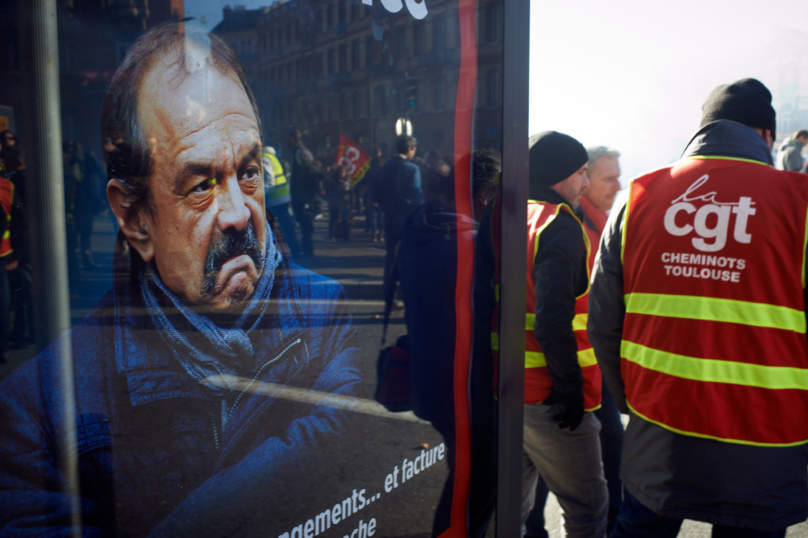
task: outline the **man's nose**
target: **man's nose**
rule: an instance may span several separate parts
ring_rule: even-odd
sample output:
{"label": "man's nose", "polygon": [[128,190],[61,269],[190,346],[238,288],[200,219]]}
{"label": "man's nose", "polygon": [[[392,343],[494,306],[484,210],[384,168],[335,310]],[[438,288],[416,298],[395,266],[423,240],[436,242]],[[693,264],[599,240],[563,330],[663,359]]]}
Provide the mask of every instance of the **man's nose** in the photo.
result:
{"label": "man's nose", "polygon": [[239,231],[244,230],[250,219],[250,212],[247,206],[237,178],[233,177],[224,181],[220,195],[218,198],[219,208],[217,216],[217,221],[219,229],[223,231],[232,227]]}
{"label": "man's nose", "polygon": [[590,181],[587,175],[585,174],[583,175],[582,186],[582,190],[586,190],[588,189],[590,185]]}

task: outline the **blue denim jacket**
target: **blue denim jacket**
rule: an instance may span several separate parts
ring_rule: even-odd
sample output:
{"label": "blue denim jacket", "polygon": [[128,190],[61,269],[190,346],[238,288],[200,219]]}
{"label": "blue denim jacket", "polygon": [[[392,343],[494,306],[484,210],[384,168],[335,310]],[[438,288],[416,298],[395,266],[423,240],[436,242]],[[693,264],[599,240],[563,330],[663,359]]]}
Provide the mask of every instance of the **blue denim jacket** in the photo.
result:
{"label": "blue denim jacket", "polygon": [[[137,295],[120,283],[75,327],[9,376],[0,386],[0,535],[71,535],[71,497],[61,461],[70,455],[67,401],[60,383],[61,348],[71,344],[75,388],[76,450],[78,454],[81,523],[83,536],[138,536],[161,533],[221,536],[272,514],[255,510],[254,501],[272,490],[282,489],[302,473],[315,472],[326,459],[325,445],[349,427],[351,397],[363,394],[360,357],[341,285],[283,260],[276,277],[270,308],[253,340],[257,362],[228,402],[231,415],[222,429],[221,402],[190,377],[168,353],[142,305],[133,304],[124,320],[115,314],[115,300]],[[335,406],[334,397],[346,396]]]}

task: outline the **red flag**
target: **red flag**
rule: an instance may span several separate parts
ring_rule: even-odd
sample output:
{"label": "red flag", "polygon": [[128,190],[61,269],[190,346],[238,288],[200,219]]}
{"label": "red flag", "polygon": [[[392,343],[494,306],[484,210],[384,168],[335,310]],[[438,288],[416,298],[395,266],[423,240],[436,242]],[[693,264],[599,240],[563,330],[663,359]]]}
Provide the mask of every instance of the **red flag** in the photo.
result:
{"label": "red flag", "polygon": [[341,133],[335,161],[335,165],[342,165],[346,167],[348,177],[350,177],[354,186],[360,181],[370,167],[370,155],[366,152],[355,142],[349,137],[345,133]]}

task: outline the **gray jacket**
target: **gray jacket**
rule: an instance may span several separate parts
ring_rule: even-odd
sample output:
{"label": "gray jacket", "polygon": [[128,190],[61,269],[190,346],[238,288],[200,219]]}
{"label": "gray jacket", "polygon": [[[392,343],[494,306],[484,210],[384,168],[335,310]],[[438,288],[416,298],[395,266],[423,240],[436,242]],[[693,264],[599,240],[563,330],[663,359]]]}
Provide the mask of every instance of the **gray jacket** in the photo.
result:
{"label": "gray jacket", "polygon": [[[804,520],[808,514],[808,445],[789,447],[764,447],[727,443],[674,433],[630,413],[626,401],[620,363],[620,350],[625,308],[623,296],[623,270],[621,256],[621,233],[626,200],[622,199],[614,208],[603,234],[595,263],[589,297],[588,333],[606,382],[620,411],[630,414],[630,421],[625,434],[620,475],[627,490],[648,508],[663,516],[698,520],[720,525],[775,531]],[[738,123],[722,120],[707,125],[694,136],[682,157],[702,155],[738,157],[772,163],[771,153],[761,137],[751,129]]]}
{"label": "gray jacket", "polygon": [[803,162],[801,154],[803,146],[799,141],[789,137],[780,146],[776,161],[776,168],[780,170],[791,171],[800,171],[803,167]]}

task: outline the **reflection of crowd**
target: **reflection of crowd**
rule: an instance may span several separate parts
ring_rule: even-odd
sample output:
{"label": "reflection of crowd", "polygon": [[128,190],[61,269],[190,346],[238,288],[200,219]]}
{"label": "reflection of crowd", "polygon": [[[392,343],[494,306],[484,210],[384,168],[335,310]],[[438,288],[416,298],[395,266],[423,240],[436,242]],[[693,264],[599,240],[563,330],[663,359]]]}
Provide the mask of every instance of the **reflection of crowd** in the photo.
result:
{"label": "reflection of crowd", "polygon": [[[16,135],[8,129],[0,133],[0,177],[2,181],[2,194],[0,198],[3,213],[1,226],[4,242],[0,250],[3,268],[0,272],[0,344],[4,361],[11,349],[22,348],[33,344],[32,293],[32,276],[26,203],[26,166]],[[93,258],[92,232],[94,219],[106,206],[105,194],[106,172],[104,164],[99,160],[94,151],[84,152],[81,143],[68,140],[63,143],[62,153],[69,282],[72,296],[77,298],[80,270],[96,270],[100,268]],[[13,324],[10,312],[14,313]]]}
{"label": "reflection of crowd", "polygon": [[[26,167],[15,136],[9,129],[0,133],[0,238],[0,319],[0,361],[5,362],[12,347],[22,347],[31,344],[33,339],[31,263],[28,249],[27,216],[25,210],[26,191],[25,186]],[[12,307],[15,314],[13,327],[9,316]]]}

